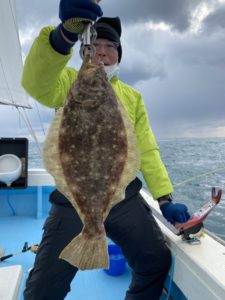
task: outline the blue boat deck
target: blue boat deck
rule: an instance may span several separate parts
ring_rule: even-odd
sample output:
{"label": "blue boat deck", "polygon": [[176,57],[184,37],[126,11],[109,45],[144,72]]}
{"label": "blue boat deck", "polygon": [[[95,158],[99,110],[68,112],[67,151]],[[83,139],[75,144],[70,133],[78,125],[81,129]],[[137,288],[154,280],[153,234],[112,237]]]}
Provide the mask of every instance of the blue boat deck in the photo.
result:
{"label": "blue boat deck", "polygon": [[[26,189],[16,190],[0,190],[0,248],[4,248],[4,255],[13,254],[22,250],[25,241],[31,246],[39,243],[42,235],[42,228],[50,207],[50,204],[48,200],[49,194],[53,189],[53,186],[40,187],[31,186]],[[120,300],[124,299],[125,293],[129,285],[131,277],[131,271],[127,265],[125,272],[119,276],[111,276],[107,274],[102,270],[84,271],[79,271],[72,283],[70,292],[65,299],[68,300],[76,299],[83,300]],[[4,261],[0,262],[0,267],[5,267],[15,265],[22,265],[23,269],[23,278],[22,285],[20,289],[20,295],[18,300],[23,300],[22,294],[28,274],[29,270],[34,264],[35,254],[28,250],[27,252],[16,254]],[[174,283],[172,285],[171,293],[173,297],[169,299],[177,299],[181,300],[186,299]],[[168,275],[166,282],[167,288],[170,281]],[[162,296],[160,300],[166,299],[166,296]]]}
{"label": "blue boat deck", "polygon": [[[71,291],[66,298],[66,300],[78,299],[81,300],[86,300],[90,299],[95,300],[108,300],[123,299],[130,280],[130,271],[128,267],[125,273],[119,276],[108,276],[103,270],[85,271],[81,271],[77,273],[75,280],[72,281]],[[15,253],[21,250],[25,242],[28,242],[29,246],[36,244],[40,241],[44,219],[37,219],[30,217],[13,216],[11,217],[0,217],[0,247],[4,247],[5,251],[4,255]],[[16,255],[0,263],[0,267],[4,267],[19,264],[23,266],[23,282],[20,294],[21,294],[20,299],[23,300],[22,292],[29,270],[33,265],[35,254],[29,251]]]}

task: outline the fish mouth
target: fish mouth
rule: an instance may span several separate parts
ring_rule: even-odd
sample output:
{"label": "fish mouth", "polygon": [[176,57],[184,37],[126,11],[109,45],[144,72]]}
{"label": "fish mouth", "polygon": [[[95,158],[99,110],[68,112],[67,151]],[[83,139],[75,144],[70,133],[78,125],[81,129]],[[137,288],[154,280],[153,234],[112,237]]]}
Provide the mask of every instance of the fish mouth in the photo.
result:
{"label": "fish mouth", "polygon": [[99,60],[98,63],[98,65],[109,66],[109,64],[104,62],[105,61]]}
{"label": "fish mouth", "polygon": [[101,61],[97,64],[104,66],[108,66],[109,65]]}

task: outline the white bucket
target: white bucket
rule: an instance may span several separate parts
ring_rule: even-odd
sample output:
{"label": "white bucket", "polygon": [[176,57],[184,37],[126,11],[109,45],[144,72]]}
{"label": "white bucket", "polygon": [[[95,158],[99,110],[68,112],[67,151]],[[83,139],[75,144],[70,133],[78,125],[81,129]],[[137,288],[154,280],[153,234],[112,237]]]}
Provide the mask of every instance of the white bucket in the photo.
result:
{"label": "white bucket", "polygon": [[1,156],[0,157],[0,181],[4,182],[8,187],[11,186],[12,182],[13,182],[18,179],[21,175],[22,171],[22,163],[20,159],[15,155],[11,154],[6,154]]}

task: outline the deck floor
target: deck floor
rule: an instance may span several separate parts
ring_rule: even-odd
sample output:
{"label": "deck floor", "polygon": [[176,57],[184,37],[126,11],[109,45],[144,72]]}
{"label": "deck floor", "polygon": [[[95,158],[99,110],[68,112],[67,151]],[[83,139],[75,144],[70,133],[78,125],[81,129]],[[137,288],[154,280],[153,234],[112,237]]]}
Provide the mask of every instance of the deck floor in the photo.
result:
{"label": "deck floor", "polygon": [[[108,276],[103,270],[83,271],[78,272],[71,285],[71,291],[64,300],[72,300],[76,299],[83,300],[123,300],[131,278],[131,273],[128,265],[126,270],[121,276]],[[24,243],[27,242],[29,246],[38,244],[41,238],[42,232],[42,228],[45,218],[39,219],[32,217],[24,217],[18,216],[4,217],[0,216],[0,248],[4,248],[4,255],[15,253],[22,250]],[[15,265],[22,265],[23,269],[23,279],[18,300],[23,300],[23,292],[26,280],[29,270],[33,265],[35,257],[34,253],[27,251],[27,252],[14,255],[14,256],[0,263],[0,267],[5,267]],[[166,299],[165,295],[162,295],[161,300]]]}
{"label": "deck floor", "polygon": [[[88,271],[81,271],[77,273],[76,278],[72,281],[71,291],[65,299],[68,300],[76,299],[83,300],[116,300],[114,299],[120,300],[124,299],[125,292],[130,282],[130,270],[127,268],[126,272],[120,276],[116,277],[107,275],[104,271],[100,270]],[[5,255],[17,252],[21,250],[25,242],[28,242],[29,246],[39,243],[42,232],[42,226],[44,222],[44,219],[37,219],[30,217],[21,217],[14,216],[10,217],[0,217],[0,247],[5,249],[4,256]],[[23,300],[22,291],[27,277],[28,271],[33,265],[35,254],[29,251],[24,253],[16,255],[0,263],[0,267],[15,265],[19,264],[23,266],[23,281],[20,293],[20,300]]]}

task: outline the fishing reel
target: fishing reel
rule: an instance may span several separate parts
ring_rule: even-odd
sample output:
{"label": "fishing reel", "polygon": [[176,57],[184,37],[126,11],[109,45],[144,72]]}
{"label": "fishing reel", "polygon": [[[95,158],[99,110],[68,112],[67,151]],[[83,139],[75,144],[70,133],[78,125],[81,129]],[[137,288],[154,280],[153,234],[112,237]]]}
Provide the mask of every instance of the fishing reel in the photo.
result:
{"label": "fishing reel", "polygon": [[19,254],[29,251],[34,252],[32,253],[36,254],[39,246],[40,245],[36,244],[32,246],[28,246],[28,244],[26,241],[23,246],[22,250],[18,251],[18,252],[10,254],[3,256],[0,257],[0,262],[5,260],[18,254]]}
{"label": "fishing reel", "polygon": [[182,224],[177,228],[179,232],[178,231],[178,235],[181,235],[183,240],[191,244],[199,244],[200,240],[196,237],[191,237],[191,235],[200,234],[203,228],[203,222],[209,214],[217,205],[220,202],[222,194],[222,190],[218,190],[216,193],[216,189],[217,188],[213,187],[211,193],[211,199],[195,212],[191,218],[187,222]]}
{"label": "fishing reel", "polygon": [[202,236],[204,233],[204,226],[202,222],[198,224],[197,224],[194,226],[183,231],[181,229],[180,233],[182,237],[182,240],[187,243],[192,245],[196,245],[201,243],[198,237]]}

